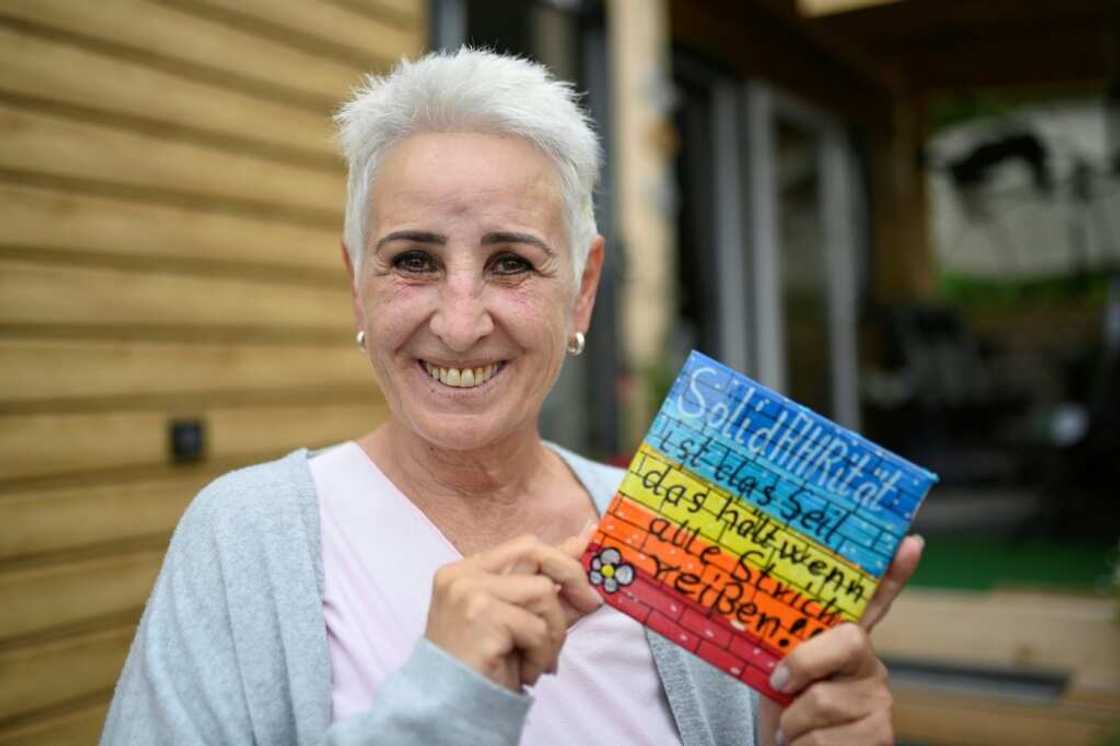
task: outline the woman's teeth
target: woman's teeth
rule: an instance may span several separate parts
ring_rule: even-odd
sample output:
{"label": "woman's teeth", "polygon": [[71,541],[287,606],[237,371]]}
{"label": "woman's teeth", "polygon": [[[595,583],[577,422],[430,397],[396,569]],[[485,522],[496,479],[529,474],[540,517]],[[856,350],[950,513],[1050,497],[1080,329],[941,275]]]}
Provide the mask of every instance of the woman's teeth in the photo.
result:
{"label": "woman's teeth", "polygon": [[427,372],[433,379],[451,387],[468,388],[479,386],[489,380],[497,371],[500,364],[491,364],[484,367],[474,368],[445,368],[431,365],[425,361],[423,364]]}

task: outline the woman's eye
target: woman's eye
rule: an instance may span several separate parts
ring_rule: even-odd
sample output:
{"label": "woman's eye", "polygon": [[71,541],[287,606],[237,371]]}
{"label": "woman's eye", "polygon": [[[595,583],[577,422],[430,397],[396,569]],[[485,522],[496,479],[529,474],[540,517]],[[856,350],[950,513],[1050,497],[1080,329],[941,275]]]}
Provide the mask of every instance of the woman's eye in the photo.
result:
{"label": "woman's eye", "polygon": [[502,275],[511,275],[529,271],[532,269],[531,263],[519,256],[511,254],[505,254],[496,258],[492,264],[492,268],[495,273]]}
{"label": "woman's eye", "polygon": [[435,270],[435,263],[433,259],[429,254],[419,251],[408,251],[394,257],[392,261],[394,268],[409,273],[425,273]]}

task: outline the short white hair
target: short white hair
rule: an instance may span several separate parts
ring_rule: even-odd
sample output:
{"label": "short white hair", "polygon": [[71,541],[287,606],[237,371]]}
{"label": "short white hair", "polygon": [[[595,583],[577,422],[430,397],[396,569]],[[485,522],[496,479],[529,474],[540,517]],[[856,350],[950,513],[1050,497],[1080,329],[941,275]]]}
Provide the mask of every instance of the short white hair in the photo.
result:
{"label": "short white hair", "polygon": [[414,61],[403,60],[386,76],[370,75],[336,115],[340,144],[349,169],[344,239],[356,276],[368,239],[372,187],[380,161],[391,147],[414,134],[433,132],[472,132],[522,137],[552,159],[558,174],[565,208],[568,239],[577,286],[592,242],[597,232],[592,198],[598,182],[601,159],[599,141],[572,85],[554,78],[543,65],[521,58],[463,46],[456,52],[432,52]]}

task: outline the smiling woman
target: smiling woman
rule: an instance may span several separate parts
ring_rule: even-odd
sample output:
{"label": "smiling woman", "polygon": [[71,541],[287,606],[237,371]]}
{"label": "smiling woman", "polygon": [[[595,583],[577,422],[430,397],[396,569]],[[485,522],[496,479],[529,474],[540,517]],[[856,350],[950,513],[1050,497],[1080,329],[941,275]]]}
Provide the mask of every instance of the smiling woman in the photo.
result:
{"label": "smiling woman", "polygon": [[[599,164],[598,143],[570,88],[529,61],[468,49],[403,63],[387,78],[371,78],[338,117],[350,175],[342,258],[349,272],[357,340],[389,405],[389,419],[371,432],[315,454],[304,451],[218,479],[195,499],[179,526],[134,640],[106,724],[102,743],[434,744],[753,743],[754,705],[749,689],[601,604],[592,582],[610,591],[628,583],[630,569],[607,562],[589,579],[579,561],[595,517],[605,509],[622,475],[541,440],[538,424],[541,407],[567,355],[582,351],[603,263],[604,239],[596,234],[591,199]],[[821,636],[823,661],[810,657],[792,674],[806,684],[839,671],[871,673],[858,679],[861,702],[876,702],[876,660],[862,635]],[[862,710],[805,707],[792,725],[802,730],[865,718]],[[866,726],[845,742],[876,743]]]}
{"label": "smiling woman", "polygon": [[[539,460],[541,453],[536,427],[542,402],[558,376],[569,337],[587,330],[602,261],[602,239],[592,240],[578,285],[572,282],[574,257],[569,247],[559,180],[550,159],[526,140],[499,134],[457,133],[415,133],[385,154],[372,192],[369,247],[352,275],[357,326],[366,332],[366,349],[393,416],[366,444],[374,459],[400,463],[390,449],[410,451],[428,442],[459,453],[493,449],[512,457]],[[474,370],[492,369],[484,385],[477,385]],[[434,379],[432,369],[446,371]]]}

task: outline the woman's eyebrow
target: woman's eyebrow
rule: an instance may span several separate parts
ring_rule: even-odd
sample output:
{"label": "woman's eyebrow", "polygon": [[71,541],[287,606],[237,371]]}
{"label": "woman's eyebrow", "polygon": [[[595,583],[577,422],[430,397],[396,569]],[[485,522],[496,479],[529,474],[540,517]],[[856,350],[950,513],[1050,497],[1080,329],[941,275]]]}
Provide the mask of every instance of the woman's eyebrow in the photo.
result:
{"label": "woman's eyebrow", "polygon": [[447,237],[441,234],[423,231],[417,231],[403,230],[390,233],[380,239],[375,246],[374,253],[377,253],[386,244],[398,240],[403,240],[417,243],[443,245],[447,244]]}
{"label": "woman's eyebrow", "polygon": [[513,232],[493,232],[484,235],[481,241],[482,245],[487,245],[513,243],[529,244],[538,247],[550,256],[556,255],[553,249],[542,240],[530,234]]}

